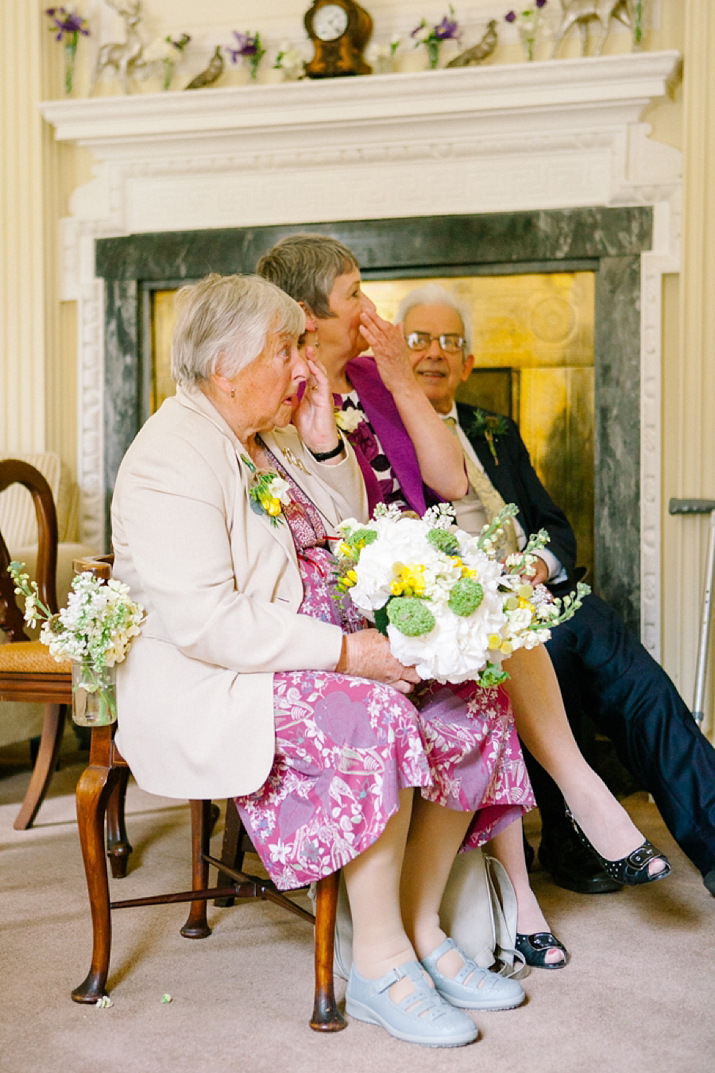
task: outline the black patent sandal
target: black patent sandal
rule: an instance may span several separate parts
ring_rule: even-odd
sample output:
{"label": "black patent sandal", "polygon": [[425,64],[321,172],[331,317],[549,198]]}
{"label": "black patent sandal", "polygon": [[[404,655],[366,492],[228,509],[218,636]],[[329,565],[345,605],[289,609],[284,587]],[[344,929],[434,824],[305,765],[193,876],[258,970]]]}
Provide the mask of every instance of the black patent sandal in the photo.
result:
{"label": "black patent sandal", "polygon": [[[603,869],[612,879],[621,884],[634,886],[666,878],[672,870],[667,857],[654,846],[650,841],[646,840],[629,855],[617,860],[609,860],[600,855],[588,839],[567,807],[566,814],[572,824],[577,835],[581,841],[598,859]],[[648,867],[652,860],[662,860],[666,867],[653,874],[649,874]]]}
{"label": "black patent sandal", "polygon": [[[527,965],[551,970],[564,968],[568,963],[571,957],[564,945],[550,932],[540,932],[529,935],[516,933],[515,946],[516,950],[522,954]],[[564,955],[562,960],[554,962],[546,962],[547,952],[551,949],[560,949]]]}

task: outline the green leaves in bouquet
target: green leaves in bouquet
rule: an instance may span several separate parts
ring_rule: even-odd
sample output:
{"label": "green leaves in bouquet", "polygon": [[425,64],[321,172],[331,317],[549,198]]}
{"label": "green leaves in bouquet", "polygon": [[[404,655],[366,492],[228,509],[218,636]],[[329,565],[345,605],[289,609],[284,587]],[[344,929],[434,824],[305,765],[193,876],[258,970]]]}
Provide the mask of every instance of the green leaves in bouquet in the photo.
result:
{"label": "green leaves in bouquet", "polygon": [[387,629],[389,622],[388,613],[387,609],[389,604],[389,603],[374,611],[374,624],[378,631],[385,636],[387,636]]}

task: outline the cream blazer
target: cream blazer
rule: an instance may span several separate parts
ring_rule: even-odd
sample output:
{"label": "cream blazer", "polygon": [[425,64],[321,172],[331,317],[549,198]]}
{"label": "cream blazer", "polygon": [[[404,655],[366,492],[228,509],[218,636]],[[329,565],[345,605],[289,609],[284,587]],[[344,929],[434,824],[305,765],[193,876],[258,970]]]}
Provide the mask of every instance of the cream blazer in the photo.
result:
{"label": "cream blazer", "polygon": [[[119,724],[116,740],[139,785],[150,793],[179,798],[223,798],[253,792],[265,782],[274,759],[273,672],[303,669],[334,670],[341,653],[341,628],[297,613],[303,594],[294,544],[285,520],[274,526],[265,514],[254,512],[249,495],[251,476],[244,447],[202,393],[178,390],[141,429],[120,465],[112,503],[114,577],[128,584],[132,596],[146,609],[146,620],[117,676]],[[262,437],[320,511],[330,535],[343,517],[366,517],[367,503],[360,470],[351,447],[344,461],[332,466],[316,462],[291,426]]]}

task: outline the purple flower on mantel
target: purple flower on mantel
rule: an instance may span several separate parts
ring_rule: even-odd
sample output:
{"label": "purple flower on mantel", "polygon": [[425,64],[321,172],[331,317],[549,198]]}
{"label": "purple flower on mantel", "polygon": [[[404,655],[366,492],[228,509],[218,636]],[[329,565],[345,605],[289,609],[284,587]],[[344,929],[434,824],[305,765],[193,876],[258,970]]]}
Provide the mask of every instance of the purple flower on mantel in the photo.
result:
{"label": "purple flower on mantel", "polygon": [[434,27],[434,32],[435,36],[438,40],[459,39],[459,29],[456,19],[449,19],[448,16],[444,16],[441,22]]}
{"label": "purple flower on mantel", "polygon": [[226,50],[230,53],[232,63],[237,64],[243,56],[248,60],[252,79],[255,79],[258,67],[266,51],[262,43],[258,31],[254,35],[232,31],[238,46],[235,50],[227,45]]}
{"label": "purple flower on mantel", "polygon": [[237,64],[239,57],[246,56],[246,57],[255,56],[259,48],[259,41],[258,34],[252,35],[233,31],[233,35],[236,39],[237,44],[237,48],[234,49],[229,46],[225,48],[231,55],[231,61]]}
{"label": "purple flower on mantel", "polygon": [[430,27],[424,17],[418,26],[412,31],[410,36],[416,39],[416,47],[420,44],[431,45],[436,45],[445,40],[459,40],[461,36],[458,23],[454,17],[454,8],[450,3],[449,14],[444,16],[440,23]]}
{"label": "purple flower on mantel", "polygon": [[50,28],[55,33],[55,40],[62,41],[64,35],[70,37],[74,36],[75,43],[78,33],[89,37],[89,31],[85,18],[63,7],[52,7],[45,10],[45,14],[51,19],[53,24]]}
{"label": "purple flower on mantel", "polygon": [[[512,23],[516,21],[518,13],[512,10],[505,15],[505,21]],[[540,10],[546,5],[547,0],[535,0],[535,7]],[[533,10],[525,9],[518,14],[520,14],[525,17],[530,17],[534,14]]]}
{"label": "purple flower on mantel", "polygon": [[177,50],[181,52],[191,40],[191,36],[185,33],[182,33],[181,37],[177,39],[172,39],[170,35],[166,38],[167,43],[173,46]]}

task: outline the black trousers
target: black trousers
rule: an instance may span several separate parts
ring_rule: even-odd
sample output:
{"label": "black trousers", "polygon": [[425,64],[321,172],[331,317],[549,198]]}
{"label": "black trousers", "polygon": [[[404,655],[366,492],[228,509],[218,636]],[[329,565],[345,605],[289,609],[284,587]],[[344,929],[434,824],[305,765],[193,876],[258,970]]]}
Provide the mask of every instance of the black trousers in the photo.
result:
{"label": "black trousers", "polygon": [[[704,875],[715,867],[715,751],[699,729],[670,679],[623,623],[617,614],[599,597],[591,593],[571,620],[556,627],[547,646],[560,684],[567,714],[577,741],[581,744],[585,712],[597,729],[611,739],[621,763],[652,796],[673,838]],[[558,787],[530,755],[524,753],[545,828],[563,816],[564,802]]]}

